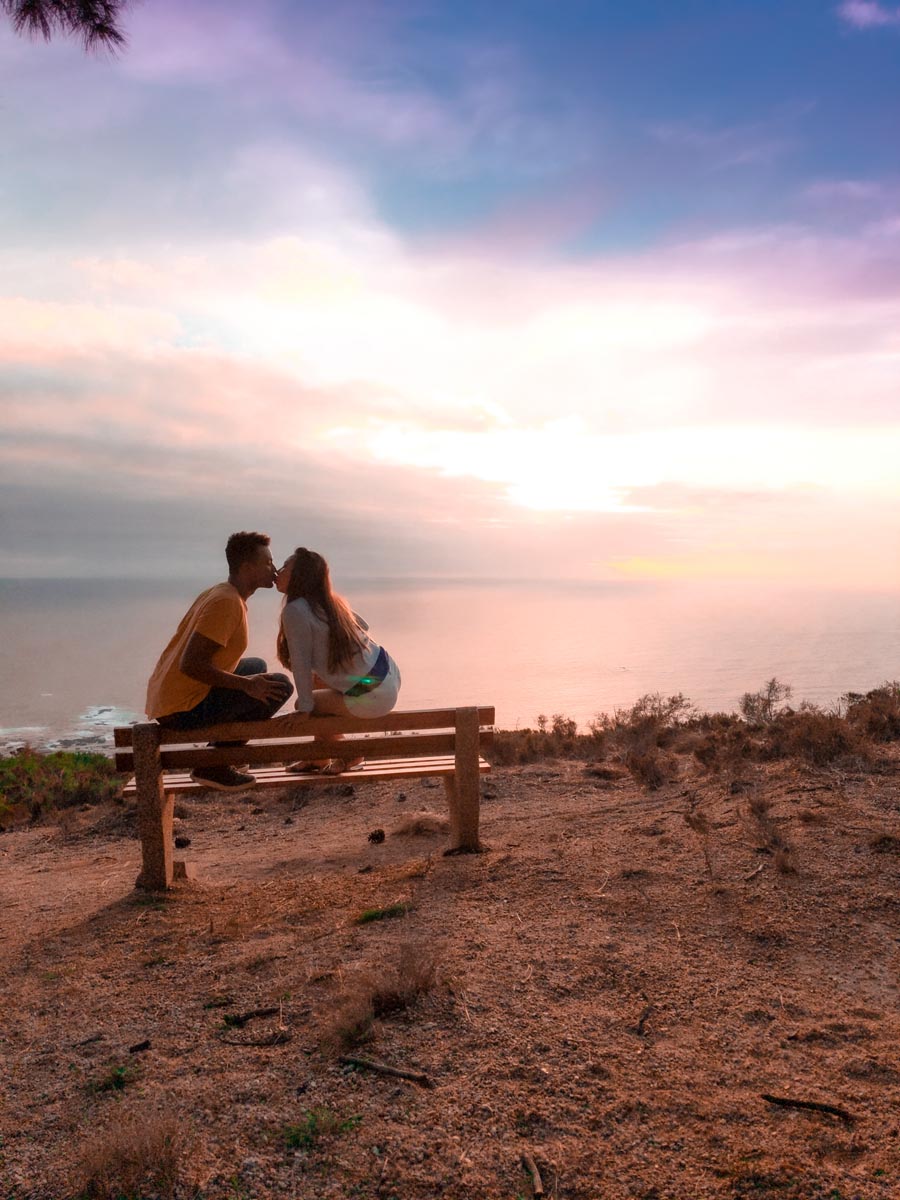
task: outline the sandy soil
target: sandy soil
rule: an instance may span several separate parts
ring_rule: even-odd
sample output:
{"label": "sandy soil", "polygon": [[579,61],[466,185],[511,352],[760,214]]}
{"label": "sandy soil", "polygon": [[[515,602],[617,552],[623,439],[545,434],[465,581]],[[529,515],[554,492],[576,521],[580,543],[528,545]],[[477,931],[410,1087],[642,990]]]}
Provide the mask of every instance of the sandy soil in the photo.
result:
{"label": "sandy soil", "polygon": [[[0,835],[0,1074],[0,1198],[51,1200],[79,1194],[85,1157],[104,1137],[112,1147],[159,1114],[176,1115],[186,1140],[178,1195],[230,1200],[270,1197],[531,1197],[520,1155],[532,1153],[548,1196],[597,1200],[766,1197],[843,1200],[900,1196],[900,829],[900,775],[896,761],[871,774],[813,772],[782,764],[753,767],[739,781],[710,778],[684,759],[680,779],[650,794],[625,777],[599,778],[578,762],[500,769],[484,784],[483,855],[445,858],[441,833],[392,834],[412,814],[443,811],[443,790],[424,782],[253,794],[185,800],[179,828],[200,878],[158,901],[132,891],[140,849],[122,809],[81,811],[63,822]],[[395,965],[404,943],[438,959],[437,984],[415,1007],[380,1020],[361,1054],[428,1073],[432,1088],[345,1067],[321,1046],[344,996]],[[361,910],[402,900],[406,916],[355,926]],[[773,1105],[763,1093],[833,1105],[850,1117]],[[324,1108],[341,1128],[289,1145]],[[262,1008],[278,1012],[227,1027],[223,1018]],[[375,827],[388,831],[382,845],[366,840]],[[791,849],[773,854],[772,830]]]}

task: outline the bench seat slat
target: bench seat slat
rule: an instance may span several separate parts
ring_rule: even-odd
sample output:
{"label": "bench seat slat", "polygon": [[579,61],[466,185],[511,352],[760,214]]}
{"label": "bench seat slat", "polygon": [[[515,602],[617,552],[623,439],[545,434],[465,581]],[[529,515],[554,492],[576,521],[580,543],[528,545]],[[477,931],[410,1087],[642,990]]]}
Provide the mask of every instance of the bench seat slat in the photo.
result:
{"label": "bench seat slat", "polygon": [[[185,731],[163,730],[164,745],[186,745],[214,740],[292,738],[311,736],[314,728],[316,734],[383,732],[454,728],[457,710],[450,709],[398,710],[376,720],[350,717],[319,717],[302,719],[292,712],[263,721],[224,724],[209,728]],[[124,749],[132,746],[132,734],[130,725],[114,729],[114,743],[117,748]],[[493,706],[478,706],[479,725],[490,726],[494,724],[495,710]]]}
{"label": "bench seat slat", "polygon": [[[335,775],[310,774],[302,775],[288,773],[281,767],[264,767],[252,770],[256,780],[256,787],[286,787],[317,784],[328,785],[344,782],[383,780],[406,778],[420,778],[453,775],[456,762],[451,754],[413,759],[408,758],[380,760],[374,763],[367,763],[360,769]],[[188,772],[163,774],[163,786],[167,794],[177,794],[208,789],[192,780]],[[126,797],[136,795],[135,781],[132,777],[122,792]],[[490,764],[481,757],[478,770],[483,774],[491,770]]]}

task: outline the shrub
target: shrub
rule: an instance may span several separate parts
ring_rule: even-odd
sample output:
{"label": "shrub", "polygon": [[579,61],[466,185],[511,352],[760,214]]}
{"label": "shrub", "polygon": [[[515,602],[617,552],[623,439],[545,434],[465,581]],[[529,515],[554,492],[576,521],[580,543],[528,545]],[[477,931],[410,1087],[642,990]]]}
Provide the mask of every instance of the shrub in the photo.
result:
{"label": "shrub", "polygon": [[772,757],[798,757],[815,766],[824,766],[846,757],[869,758],[869,750],[860,732],[837,715],[823,712],[809,705],[797,712],[783,713],[770,725],[765,748]]}
{"label": "shrub", "polygon": [[137,1114],[122,1121],[117,1119],[111,1127],[86,1144],[81,1153],[76,1185],[83,1200],[119,1200],[123,1197],[153,1196],[165,1200],[174,1200],[180,1183],[189,1183],[185,1178],[186,1163],[190,1156],[190,1139],[174,1117],[157,1114]]}
{"label": "shrub", "polygon": [[635,780],[649,790],[657,790],[676,776],[677,770],[675,761],[671,756],[661,754],[657,748],[653,747],[644,751],[632,750],[625,754],[624,764]]}
{"label": "shrub", "polygon": [[749,725],[759,726],[769,725],[784,708],[784,702],[790,698],[792,691],[790,686],[781,683],[773,676],[760,691],[753,693],[746,693],[742,696],[739,707],[742,715]]}
{"label": "shrub", "polygon": [[35,821],[43,812],[85,803],[96,804],[119,795],[121,784],[112,761],[101,754],[80,751],[44,753],[26,747],[17,753],[0,758],[0,815],[22,807]]}
{"label": "shrub", "polygon": [[848,693],[841,697],[846,706],[846,720],[866,737],[875,742],[887,742],[900,739],[900,683],[894,680],[864,694]]}
{"label": "shrub", "polygon": [[741,764],[751,757],[753,750],[753,743],[745,724],[734,724],[709,730],[693,748],[693,753],[698,762],[709,771],[736,771]]}
{"label": "shrub", "polygon": [[626,766],[631,757],[640,772],[642,759],[649,758],[646,769],[652,771],[653,750],[671,745],[677,734],[685,728],[695,716],[690,703],[681,693],[665,698],[659,692],[641,696],[630,708],[616,709],[611,717],[605,714],[598,714],[591,723],[590,729],[597,735],[603,735],[618,751]]}
{"label": "shrub", "polygon": [[541,714],[536,719],[537,729],[526,728],[521,730],[496,730],[490,758],[495,765],[518,765],[555,758],[576,758],[592,761],[604,758],[606,743],[605,734],[592,724],[587,734],[579,733],[576,721],[562,714],[554,714],[552,720]]}

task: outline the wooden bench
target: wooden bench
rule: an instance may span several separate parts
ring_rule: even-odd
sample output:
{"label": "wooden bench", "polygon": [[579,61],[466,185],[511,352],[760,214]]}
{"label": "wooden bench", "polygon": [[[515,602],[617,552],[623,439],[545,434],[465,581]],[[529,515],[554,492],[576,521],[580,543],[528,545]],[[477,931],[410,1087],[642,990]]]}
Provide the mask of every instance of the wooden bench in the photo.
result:
{"label": "wooden bench", "polygon": [[[116,769],[135,774],[125,788],[125,795],[136,795],[143,866],[135,886],[148,890],[166,890],[187,868],[173,859],[173,796],[205,787],[189,777],[194,768],[216,765],[248,765],[258,788],[371,781],[443,776],[450,814],[451,841],[447,852],[476,852],[479,847],[479,778],[491,768],[480,752],[492,743],[494,715],[492,706],[399,712],[374,720],[337,717],[298,718],[294,713],[258,722],[226,724],[184,732],[163,729],[154,721],[114,729]],[[287,774],[283,766],[297,760],[321,759],[338,755],[345,759],[365,755],[364,767],[336,776]],[[247,743],[228,747],[207,745],[210,741]],[[343,735],[339,744],[325,738]]]}

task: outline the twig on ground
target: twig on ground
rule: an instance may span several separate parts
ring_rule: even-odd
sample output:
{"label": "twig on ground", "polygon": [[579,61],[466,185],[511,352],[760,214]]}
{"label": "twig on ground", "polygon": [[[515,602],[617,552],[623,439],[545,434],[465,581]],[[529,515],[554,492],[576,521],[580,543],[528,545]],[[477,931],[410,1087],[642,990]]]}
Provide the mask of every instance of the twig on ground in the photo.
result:
{"label": "twig on ground", "polygon": [[418,1071],[395,1067],[373,1060],[354,1056],[344,1055],[339,1060],[342,1064],[417,1083],[421,1086],[428,1088],[433,1086],[431,1079],[426,1073]]}
{"label": "twig on ground", "polygon": [[593,895],[597,899],[602,897],[610,879],[610,871],[606,869],[604,880],[598,891],[594,892]]}
{"label": "twig on ground", "polygon": [[253,1019],[267,1017],[282,1013],[282,1006],[255,1009],[241,1014],[227,1014],[224,1018],[225,1025],[232,1028],[241,1028],[249,1021]]}
{"label": "twig on ground", "polygon": [[642,1012],[636,1027],[637,1036],[644,1036],[645,1030],[645,1024],[653,1010],[653,1005],[648,1003]]}
{"label": "twig on ground", "polygon": [[227,1045],[246,1047],[266,1047],[278,1045],[289,1042],[293,1035],[285,1028],[280,1028],[271,1034],[259,1039],[248,1040],[228,1038],[223,1036],[220,1040]]}
{"label": "twig on ground", "polygon": [[533,1157],[528,1153],[522,1153],[521,1160],[523,1169],[530,1175],[532,1187],[533,1195],[536,1198],[544,1197],[545,1194],[541,1177]]}
{"label": "twig on ground", "polygon": [[789,1107],[825,1113],[836,1116],[848,1123],[853,1123],[856,1118],[844,1108],[814,1101],[808,1101],[776,1096],[769,1094],[761,1094],[761,1098],[774,1105]]}
{"label": "twig on ground", "polygon": [[751,873],[745,876],[744,881],[747,882],[752,881],[755,877],[761,873],[764,867],[765,863],[760,863]]}

